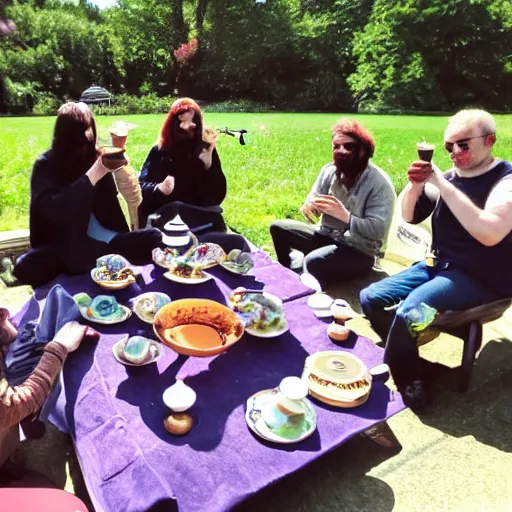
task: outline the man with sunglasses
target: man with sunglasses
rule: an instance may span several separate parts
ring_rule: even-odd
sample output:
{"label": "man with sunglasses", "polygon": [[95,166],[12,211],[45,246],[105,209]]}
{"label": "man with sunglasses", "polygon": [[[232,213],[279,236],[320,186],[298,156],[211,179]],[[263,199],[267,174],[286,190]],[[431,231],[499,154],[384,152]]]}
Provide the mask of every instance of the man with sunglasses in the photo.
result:
{"label": "man with sunglasses", "polygon": [[373,284],[362,291],[360,297],[362,309],[383,341],[387,338],[385,360],[389,365],[395,381],[407,405],[416,410],[422,410],[431,400],[417,349],[417,336],[433,319],[437,311],[462,310],[507,297],[512,295],[512,273],[507,269],[512,253],[512,163],[493,157],[492,149],[496,139],[495,121],[489,113],[482,110],[462,110],[451,118],[444,136],[445,148],[449,153],[454,167],[444,174],[434,165],[423,161],[414,162],[408,170],[409,183],[402,204],[402,214],[405,221],[412,223],[420,222],[432,214],[432,255],[401,273]]}
{"label": "man with sunglasses", "polygon": [[[333,160],[322,168],[305,202],[300,210],[309,223],[292,220],[280,220],[272,223],[270,230],[278,260],[283,266],[291,267],[290,252],[294,249],[305,254],[303,267],[305,272],[313,275],[323,288],[334,281],[356,277],[372,270],[375,257],[380,253],[390,227],[395,201],[395,192],[389,177],[369,160],[374,154],[375,143],[372,136],[359,122],[343,118],[332,129],[332,150]],[[315,219],[320,216],[320,223]]]}

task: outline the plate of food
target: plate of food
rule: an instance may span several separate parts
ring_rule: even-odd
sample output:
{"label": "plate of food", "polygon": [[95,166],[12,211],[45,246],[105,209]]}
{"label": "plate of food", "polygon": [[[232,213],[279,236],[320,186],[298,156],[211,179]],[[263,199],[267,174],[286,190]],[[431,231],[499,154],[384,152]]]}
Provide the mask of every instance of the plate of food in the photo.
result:
{"label": "plate of food", "polygon": [[185,284],[200,284],[212,279],[211,275],[206,273],[200,268],[193,264],[181,262],[175,262],[167,272],[163,274],[165,278],[178,283]]}
{"label": "plate of food", "polygon": [[251,271],[254,266],[254,264],[251,253],[242,251],[238,249],[234,249],[228,253],[225,259],[224,259],[219,263],[221,267],[232,273],[240,275],[247,275]]}
{"label": "plate of food", "polygon": [[269,293],[258,290],[248,290],[244,288],[238,288],[231,293],[229,305],[241,318],[244,324],[246,332],[256,337],[267,338],[271,338],[279,336],[288,331],[289,327],[284,314],[281,299]]}
{"label": "plate of food", "polygon": [[168,248],[164,249],[157,248],[153,250],[152,255],[153,261],[158,265],[164,268],[170,269],[177,265],[189,264],[202,270],[210,268],[218,264],[226,258],[226,254],[222,248],[218,245],[213,243],[203,243],[192,247],[183,254],[181,254],[175,249]]}
{"label": "plate of food", "polygon": [[197,247],[191,249],[179,259],[197,266],[203,270],[206,269],[211,268],[217,265],[227,257],[225,251],[217,244],[208,242],[199,244]]}
{"label": "plate of food", "polygon": [[126,336],[113,345],[112,349],[114,357],[119,363],[129,366],[144,366],[157,361],[162,356],[162,346],[155,341],[141,336],[134,336],[130,337]]}
{"label": "plate of food", "polygon": [[[245,419],[250,429],[257,435],[265,440],[282,444],[288,444],[300,442],[312,435],[315,430],[317,425],[316,412],[311,402],[306,399],[301,400],[299,406],[300,409],[290,416],[283,414],[280,410],[276,410],[274,414],[268,414],[268,411],[275,407],[276,398],[279,393],[277,389],[259,391],[247,400]],[[279,416],[283,416],[284,421],[280,422]],[[267,419],[268,416],[278,416],[273,418]]]}
{"label": "plate of food", "polygon": [[98,258],[96,262],[96,267],[92,269],[90,274],[93,281],[103,288],[116,290],[125,288],[136,282],[136,279],[133,271],[128,261],[123,256],[116,254],[110,254]]}
{"label": "plate of food", "polygon": [[115,297],[106,295],[99,295],[92,299],[87,293],[78,293],[73,298],[78,306],[81,314],[83,318],[89,321],[105,325],[116,324],[124,321],[130,317],[132,312],[129,308],[118,303]]}
{"label": "plate of food", "polygon": [[170,297],[164,293],[158,292],[147,292],[136,297],[133,301],[132,309],[141,320],[152,325],[156,313],[165,305],[171,302]]}

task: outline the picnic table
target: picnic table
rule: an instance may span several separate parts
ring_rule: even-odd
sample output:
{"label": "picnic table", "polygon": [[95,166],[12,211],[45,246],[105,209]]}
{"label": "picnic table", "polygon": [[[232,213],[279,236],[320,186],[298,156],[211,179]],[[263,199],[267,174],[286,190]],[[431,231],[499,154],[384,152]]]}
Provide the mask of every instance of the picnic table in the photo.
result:
{"label": "picnic table", "polygon": [[[263,289],[281,298],[290,330],[279,337],[268,339],[256,338],[246,333],[238,343],[219,356],[203,358],[180,356],[167,347],[158,362],[144,367],[128,367],[115,362],[111,347],[125,334],[152,334],[151,327],[133,315],[124,323],[109,326],[94,325],[102,334],[98,343],[85,345],[68,357],[61,379],[62,390],[56,400],[49,419],[72,437],[91,498],[97,511],[136,512],[151,510],[210,511],[227,510],[276,481],[296,471],[344,442],[351,437],[386,419],[404,408],[400,395],[390,391],[382,381],[374,381],[369,399],[364,405],[350,409],[338,409],[314,400],[317,417],[317,429],[312,436],[297,444],[275,444],[261,440],[250,431],[245,421],[245,405],[248,398],[258,391],[275,388],[285,376],[301,376],[306,356],[321,350],[345,350],[358,356],[369,368],[382,362],[383,351],[368,339],[354,335],[345,346],[336,346],[327,336],[325,322],[316,318],[306,301],[313,292],[302,284],[295,273],[272,261],[264,252],[254,252],[255,267],[252,276],[235,276],[219,266],[209,270],[214,279],[199,285],[178,284],[163,278],[164,270],[153,265],[136,268],[145,282],[114,293],[119,302],[125,304],[140,293],[157,290],[167,293],[173,300],[190,297],[210,298],[225,304],[232,289],[238,286]],[[170,412],[162,401],[163,391],[175,382],[176,377],[182,379],[197,392],[197,400],[190,412],[196,422],[191,432],[183,437],[172,436],[164,429],[163,420]],[[105,292],[87,276],[62,276],[40,289],[18,314],[17,320],[22,323],[37,317],[52,286],[60,283],[71,295],[84,291],[93,296]]]}

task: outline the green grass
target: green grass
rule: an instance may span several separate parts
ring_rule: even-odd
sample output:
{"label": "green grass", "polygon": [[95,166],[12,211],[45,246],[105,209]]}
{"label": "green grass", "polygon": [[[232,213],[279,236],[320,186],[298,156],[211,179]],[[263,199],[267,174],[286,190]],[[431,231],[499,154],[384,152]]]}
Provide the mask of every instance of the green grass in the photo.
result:
{"label": "green grass", "polygon": [[[271,244],[268,227],[272,220],[280,218],[301,218],[298,210],[322,166],[331,159],[330,140],[330,128],[342,114],[219,114],[207,113],[205,117],[206,125],[216,128],[227,127],[234,129],[246,128],[249,132],[248,145],[240,146],[236,139],[223,135],[219,138],[218,149],[228,181],[228,196],[223,205],[228,224],[245,235],[258,246],[269,249]],[[50,146],[55,118],[47,117],[0,118],[0,153],[2,157],[2,167],[0,171],[0,230],[23,228],[28,226],[29,182],[31,168],[38,155]],[[388,172],[398,192],[405,185],[407,166],[416,157],[415,142],[423,138],[438,145],[435,161],[442,168],[449,167],[449,160],[442,147],[442,139],[447,117],[362,115],[356,116],[374,133],[376,141],[375,163]],[[135,169],[139,170],[151,146],[156,139],[164,117],[160,115],[123,116],[138,126],[130,135],[128,142],[128,154]],[[496,116],[499,134],[495,154],[512,160],[512,116]],[[97,120],[100,138],[108,138],[107,128],[115,118],[98,115]]]}

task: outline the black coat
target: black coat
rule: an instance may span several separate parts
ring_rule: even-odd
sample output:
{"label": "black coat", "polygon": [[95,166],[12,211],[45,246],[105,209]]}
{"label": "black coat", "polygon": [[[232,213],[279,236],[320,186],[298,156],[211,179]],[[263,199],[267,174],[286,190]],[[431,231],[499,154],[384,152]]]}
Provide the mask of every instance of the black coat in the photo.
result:
{"label": "black coat", "polygon": [[[225,198],[227,190],[226,181],[216,149],[212,151],[212,163],[209,169],[206,169],[204,163],[199,159],[197,150],[188,150],[180,147],[164,149],[155,144],[150,151],[142,168],[139,180],[142,188],[143,200],[139,210],[139,225],[144,226],[148,215],[154,212],[167,203],[178,201],[186,204],[205,207],[214,206],[219,206]],[[166,196],[155,187],[168,176],[173,176],[175,180],[175,186],[173,191],[170,195]]]}
{"label": "black coat", "polygon": [[30,223],[30,240],[33,248],[46,247],[55,248],[64,261],[66,270],[73,272],[88,267],[104,249],[104,245],[87,236],[89,220],[92,212],[105,228],[118,232],[128,232],[129,229],[117,198],[117,191],[112,174],[107,174],[94,187],[85,173],[88,169],[82,170],[72,166],[68,168],[62,162],[58,162],[50,150],[42,155],[35,163],[32,171],[31,182]]}

